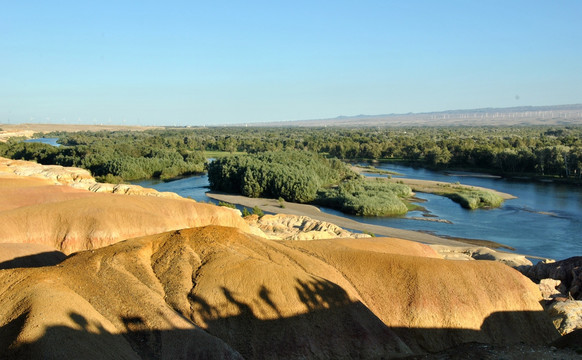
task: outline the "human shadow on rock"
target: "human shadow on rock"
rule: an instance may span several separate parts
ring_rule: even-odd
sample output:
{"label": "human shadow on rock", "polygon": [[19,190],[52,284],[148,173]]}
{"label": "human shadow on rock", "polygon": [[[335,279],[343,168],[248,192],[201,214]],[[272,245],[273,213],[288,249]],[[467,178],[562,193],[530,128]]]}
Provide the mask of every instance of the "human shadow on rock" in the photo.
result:
{"label": "human shadow on rock", "polygon": [[[275,302],[272,290],[263,285],[251,300],[234,290],[222,286],[216,289],[236,311],[233,315],[220,316],[224,309],[193,293],[187,296],[193,313],[181,315],[192,320],[192,329],[152,329],[147,326],[151,319],[161,316],[161,310],[138,316],[116,315],[123,325],[117,333],[106,330],[106,326],[77,313],[68,314],[74,326],[48,326],[42,335],[34,341],[18,342],[18,335],[27,328],[28,315],[24,314],[0,328],[0,343],[6,351],[0,354],[1,359],[27,358],[60,359],[64,358],[91,359],[158,359],[162,358],[183,359],[262,359],[267,358],[290,359],[308,358],[313,359],[365,359],[394,358],[443,349],[442,344],[447,344],[445,348],[468,342],[510,344],[519,342],[544,343],[554,339],[547,339],[546,329],[527,329],[541,316],[540,312],[508,312],[494,313],[485,320],[480,330],[465,329],[388,327],[362,303],[349,297],[342,288],[331,282],[314,277],[309,280],[296,279],[295,290],[305,310],[291,316],[282,316],[286,311],[280,303]],[[275,316],[266,316],[257,311],[262,307],[272,309]]]}
{"label": "human shadow on rock", "polygon": [[18,257],[0,263],[0,270],[6,269],[21,268],[32,268],[48,266],[53,266],[58,264],[65,260],[67,257],[65,254],[59,251],[49,251],[51,252],[46,252]]}

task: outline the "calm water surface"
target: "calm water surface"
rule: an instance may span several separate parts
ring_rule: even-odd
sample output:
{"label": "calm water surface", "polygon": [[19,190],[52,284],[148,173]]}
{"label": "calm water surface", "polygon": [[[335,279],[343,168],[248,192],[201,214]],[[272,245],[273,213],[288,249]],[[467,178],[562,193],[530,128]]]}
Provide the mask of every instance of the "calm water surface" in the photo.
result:
{"label": "calm water surface", "polygon": [[58,147],[61,145],[57,143],[58,138],[35,138],[37,139],[32,139],[22,140],[25,142],[34,142],[47,144]]}
{"label": "calm water surface", "polygon": [[[454,175],[401,165],[383,164],[377,168],[399,172],[409,178],[453,182],[459,181],[464,184],[491,188],[517,196],[519,198],[505,201],[501,208],[488,210],[467,210],[447,198],[429,194],[417,194],[418,197],[427,200],[422,205],[433,215],[450,221],[454,224],[441,223],[409,219],[413,217],[423,217],[421,212],[410,212],[405,217],[385,218],[346,216],[363,222],[403,229],[426,231],[439,235],[488,240],[505,244],[514,247],[518,253],[559,259],[582,255],[582,187],[579,186]],[[198,201],[213,201],[205,196],[208,184],[207,174],[166,182],[142,181],[137,184],[163,191],[171,191]],[[322,208],[322,211],[344,216],[344,214],[335,210]]]}
{"label": "calm water surface", "polygon": [[[427,202],[421,204],[436,218],[450,220],[451,224],[410,219],[414,217],[423,217],[421,212],[409,212],[406,216],[381,218],[349,216],[335,210],[322,208],[322,211],[351,218],[362,222],[404,229],[426,231],[438,235],[489,240],[512,246],[520,253],[558,259],[582,255],[582,186],[503,179],[474,176],[470,173],[450,174],[395,164],[382,164],[376,168],[398,172],[407,178],[453,182],[495,189],[519,197],[516,199],[508,200],[498,209],[482,210],[466,210],[447,198],[430,194],[416,194]],[[160,191],[172,191],[184,197],[190,197],[198,201],[218,203],[204,195],[208,190],[208,175],[201,175],[165,182],[150,180],[135,182],[139,185],[154,188]],[[57,146],[57,138],[26,139],[25,142],[40,142]]]}

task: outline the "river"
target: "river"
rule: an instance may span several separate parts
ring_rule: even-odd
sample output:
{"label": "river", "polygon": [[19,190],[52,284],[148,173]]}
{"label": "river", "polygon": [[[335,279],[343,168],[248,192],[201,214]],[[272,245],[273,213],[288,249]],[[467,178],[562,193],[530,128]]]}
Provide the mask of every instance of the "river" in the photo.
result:
{"label": "river", "polygon": [[[423,217],[421,212],[413,211],[402,217],[362,217],[346,215],[336,210],[323,208],[322,211],[351,218],[361,222],[410,230],[424,231],[443,236],[488,240],[511,246],[519,253],[530,255],[560,259],[582,255],[582,190],[580,186],[475,176],[469,173],[449,174],[394,164],[381,164],[378,168],[397,172],[409,178],[453,182],[490,188],[517,196],[517,199],[507,200],[500,208],[492,209],[467,210],[445,197],[429,194],[417,194],[418,197],[427,201],[420,204],[438,219],[448,219],[452,224],[410,219],[414,217]],[[190,197],[198,201],[214,201],[205,196],[208,184],[207,174],[165,182],[150,180],[135,182],[140,185],[154,188],[160,191],[172,191],[184,197]]]}
{"label": "river", "polygon": [[[423,218],[422,212],[414,211],[402,217],[362,217],[346,215],[333,209],[320,208],[325,212],[350,218],[362,222],[410,230],[424,231],[443,236],[488,240],[511,246],[519,253],[530,255],[560,259],[582,255],[582,186],[563,184],[497,178],[468,173],[454,173],[450,174],[384,162],[376,168],[397,172],[408,178],[449,182],[459,182],[463,184],[489,188],[514,195],[517,199],[506,200],[500,208],[492,209],[467,210],[445,197],[429,194],[417,194],[417,197],[426,200],[422,204],[434,218],[448,220],[453,224],[412,219]],[[169,191],[200,201],[217,203],[204,195],[208,190],[208,175],[201,175],[164,182],[153,180],[146,180],[133,183],[146,187],[150,187],[162,191]],[[57,138],[26,139],[27,142],[41,142],[57,146]]]}
{"label": "river", "polygon": [[61,145],[57,143],[58,139],[59,138],[33,138],[35,139],[31,139],[23,140],[23,142],[40,143],[42,143],[58,147]]}

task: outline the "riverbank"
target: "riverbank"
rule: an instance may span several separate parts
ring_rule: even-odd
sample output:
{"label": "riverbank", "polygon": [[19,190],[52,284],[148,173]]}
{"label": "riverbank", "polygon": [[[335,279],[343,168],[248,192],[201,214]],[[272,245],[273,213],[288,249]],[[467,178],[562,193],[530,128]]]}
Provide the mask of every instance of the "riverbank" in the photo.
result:
{"label": "riverbank", "polygon": [[318,207],[311,205],[285,202],[283,208],[277,199],[257,198],[250,198],[245,196],[213,192],[207,192],[206,196],[212,199],[251,208],[256,206],[265,212],[303,216],[307,216],[313,219],[331,223],[346,229],[361,231],[383,237],[390,237],[413,241],[429,245],[445,258],[456,260],[467,260],[479,258],[503,262],[511,266],[531,265],[530,261],[525,258],[541,259],[543,258],[494,250],[490,248],[508,248],[504,245],[495,243],[491,241],[482,241],[468,238],[465,243],[460,237],[453,240],[426,233],[358,222],[348,218],[322,212]]}
{"label": "riverbank", "polygon": [[[261,198],[251,198],[240,195],[236,195],[216,192],[206,192],[207,197],[216,200],[230,203],[250,208],[257,206],[265,212],[303,216],[307,216],[317,220],[329,222],[344,228],[370,233],[379,236],[394,237],[428,244],[464,247],[472,245],[476,245],[474,241],[479,240],[470,240],[473,242],[462,242],[461,239],[452,240],[421,232],[394,228],[383,226],[363,223],[344,217],[331,214],[325,213],[315,206],[311,205],[286,202],[284,204],[285,207],[281,207],[279,201],[275,199]],[[483,241],[490,245],[493,242],[487,241]],[[496,244],[500,247],[501,244]]]}
{"label": "riverbank", "polygon": [[493,189],[476,186],[465,185],[441,181],[425,180],[402,178],[391,178],[386,181],[404,184],[410,186],[414,192],[418,192],[429,193],[438,195],[442,195],[442,193],[447,191],[452,192],[455,188],[469,190],[478,190],[487,191],[498,195],[504,200],[514,199],[518,197],[510,194],[497,191]]}

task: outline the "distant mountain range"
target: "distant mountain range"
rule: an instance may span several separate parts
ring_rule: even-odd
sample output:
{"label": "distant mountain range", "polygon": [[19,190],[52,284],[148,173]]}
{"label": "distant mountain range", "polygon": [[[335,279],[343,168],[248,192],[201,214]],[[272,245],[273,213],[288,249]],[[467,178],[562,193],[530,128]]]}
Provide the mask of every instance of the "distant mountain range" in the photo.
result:
{"label": "distant mountain range", "polygon": [[371,115],[339,116],[334,118],[275,122],[253,123],[252,126],[277,127],[287,126],[298,127],[324,127],[328,126],[345,127],[383,127],[406,126],[498,126],[521,125],[582,125],[582,104],[571,104],[569,105],[537,106],[526,106],[502,108],[488,108],[457,110],[450,110],[437,112],[419,113]]}

